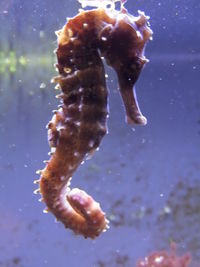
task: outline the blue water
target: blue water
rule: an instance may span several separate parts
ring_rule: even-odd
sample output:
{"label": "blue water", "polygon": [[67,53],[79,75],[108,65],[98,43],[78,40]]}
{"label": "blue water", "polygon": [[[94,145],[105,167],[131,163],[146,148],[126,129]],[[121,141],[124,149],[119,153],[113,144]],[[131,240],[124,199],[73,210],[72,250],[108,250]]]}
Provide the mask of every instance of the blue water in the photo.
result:
{"label": "blue water", "polygon": [[[2,31],[1,40],[2,47],[5,48],[6,38],[11,41],[18,55],[25,54],[29,59],[27,66],[18,68],[14,73],[5,72],[0,74],[0,212],[0,267],[41,267],[45,266],[74,267],[116,267],[121,266],[134,267],[137,260],[156,250],[169,249],[171,239],[177,243],[178,252],[182,254],[189,251],[193,259],[191,266],[199,267],[200,257],[200,238],[198,234],[200,229],[200,159],[199,155],[200,139],[200,69],[199,32],[200,20],[196,16],[200,9],[198,1],[169,1],[165,4],[152,1],[129,1],[127,5],[131,13],[140,8],[151,15],[155,39],[148,45],[146,54],[150,61],[145,67],[137,84],[137,94],[141,109],[148,120],[147,126],[143,127],[138,126],[132,127],[125,124],[123,104],[120,98],[115,74],[109,68],[107,83],[109,90],[110,117],[108,121],[109,133],[103,140],[99,151],[95,153],[93,158],[80,167],[72,179],[72,187],[78,187],[85,190],[98,201],[110,220],[110,229],[95,240],[86,240],[66,229],[59,223],[55,223],[54,218],[51,214],[43,214],[44,205],[38,202],[38,197],[32,193],[36,187],[33,182],[37,177],[35,171],[43,167],[43,160],[47,159],[49,150],[45,126],[52,116],[51,112],[58,104],[53,87],[50,83],[51,77],[56,74],[53,67],[53,60],[46,66],[37,63],[37,58],[46,51],[50,58],[56,45],[53,32],[64,24],[65,18],[75,15],[79,6],[76,1],[60,1],[60,6],[52,1],[1,1],[0,11],[9,11],[0,15],[0,20],[4,22]],[[19,24],[19,37],[13,35],[13,29],[8,31],[16,20]],[[40,26],[45,33],[44,38],[38,37]]]}

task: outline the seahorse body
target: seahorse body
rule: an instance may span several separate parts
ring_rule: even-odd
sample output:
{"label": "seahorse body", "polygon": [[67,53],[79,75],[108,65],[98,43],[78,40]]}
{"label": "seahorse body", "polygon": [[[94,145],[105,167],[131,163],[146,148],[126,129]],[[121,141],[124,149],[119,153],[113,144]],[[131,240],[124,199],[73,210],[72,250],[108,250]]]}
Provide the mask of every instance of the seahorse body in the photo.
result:
{"label": "seahorse body", "polygon": [[137,101],[133,92],[133,87],[146,60],[143,54],[144,45],[151,35],[151,31],[147,25],[147,19],[143,13],[139,13],[139,17],[131,17],[124,8],[120,11],[116,11],[105,8],[97,8],[89,11],[82,11],[76,16],[68,21],[62,29],[57,32],[58,40],[58,47],[56,52],[58,61],[56,66],[60,74],[52,80],[57,83],[62,92],[59,96],[61,99],[61,104],[48,125],[48,139],[51,149],[51,159],[46,163],[46,167],[41,171],[41,177],[38,181],[40,187],[39,190],[42,196],[42,200],[46,203],[48,211],[52,212],[58,220],[64,224],[66,228],[71,228],[76,234],[81,234],[85,237],[95,238],[103,231],[108,228],[108,221],[100,207],[99,203],[95,202],[88,194],[78,188],[70,189],[70,178],[86,156],[91,155],[99,146],[101,140],[107,131],[106,119],[108,114],[107,105],[107,94],[104,67],[100,56],[104,56],[108,64],[116,70],[118,76],[121,94],[125,105],[128,123],[146,124],[146,120],[142,115],[137,104]]}

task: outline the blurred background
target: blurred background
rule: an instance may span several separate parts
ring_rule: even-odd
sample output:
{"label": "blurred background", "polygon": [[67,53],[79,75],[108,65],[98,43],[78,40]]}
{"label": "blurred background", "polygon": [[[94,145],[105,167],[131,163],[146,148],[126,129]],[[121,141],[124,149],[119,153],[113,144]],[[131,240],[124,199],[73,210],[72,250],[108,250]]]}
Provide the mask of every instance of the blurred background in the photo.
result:
{"label": "blurred background", "polygon": [[48,159],[49,148],[45,126],[52,116],[52,111],[59,103],[55,97],[54,86],[50,82],[51,78],[57,74],[53,66],[56,60],[53,51],[56,47],[56,37],[54,32],[63,26],[67,17],[74,17],[81,6],[76,0],[67,0],[31,0],[0,0],[0,181],[0,267],[41,267],[45,266],[94,267],[135,267],[136,261],[154,251],[169,250],[171,240],[177,243],[177,254],[190,252],[193,260],[191,266],[200,267],[200,238],[198,234],[200,230],[200,93],[200,2],[196,0],[170,0],[166,1],[140,0],[129,0],[125,5],[131,14],[137,15],[137,10],[141,10],[150,16],[151,27],[154,32],[153,40],[147,44],[146,57],[151,60],[145,67],[136,86],[139,104],[143,113],[148,118],[148,124],[144,127],[137,126],[133,127],[126,125],[123,106],[118,91],[116,75],[111,69],[106,67],[109,94],[110,116],[108,122],[109,134],[105,136],[99,150],[92,159],[80,167],[72,179],[72,187],[78,187],[85,190],[100,202],[110,221],[110,229],[95,240],[87,240],[75,235],[69,230],[64,229],[63,225],[54,222],[54,217],[50,214],[42,214],[44,205],[37,201],[39,197],[33,194],[35,187],[33,181],[38,178],[35,171],[44,167],[43,160]]}

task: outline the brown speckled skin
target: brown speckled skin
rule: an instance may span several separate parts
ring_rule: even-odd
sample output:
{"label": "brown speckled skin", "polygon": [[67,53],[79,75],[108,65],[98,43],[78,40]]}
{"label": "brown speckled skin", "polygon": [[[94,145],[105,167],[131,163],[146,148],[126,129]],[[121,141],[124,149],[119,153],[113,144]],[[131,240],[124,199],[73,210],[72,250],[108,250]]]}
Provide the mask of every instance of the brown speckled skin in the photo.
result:
{"label": "brown speckled skin", "polygon": [[[119,20],[115,16],[111,16],[103,9],[96,9],[89,11],[83,11],[75,17],[69,20],[62,30],[58,31],[57,66],[60,75],[54,78],[54,82],[58,83],[62,92],[60,96],[61,100],[61,104],[48,125],[48,135],[49,143],[53,150],[51,158],[42,172],[40,182],[40,191],[49,211],[68,228],[72,229],[76,234],[81,234],[85,237],[94,238],[107,229],[107,221],[98,203],[83,191],[76,189],[70,190],[69,185],[70,178],[83,160],[85,156],[92,154],[99,145],[102,138],[105,134],[107,130],[106,119],[108,113],[107,106],[107,88],[106,90],[104,67],[100,55],[105,57],[107,63],[115,69],[117,73],[119,81],[121,95],[125,105],[128,123],[132,123],[145,124],[146,121],[140,112],[133,94],[133,87],[145,62],[145,60],[142,55],[145,42],[149,37],[143,40],[139,40],[136,33],[136,29],[124,20]],[[146,32],[149,28],[147,29],[143,27]]]}

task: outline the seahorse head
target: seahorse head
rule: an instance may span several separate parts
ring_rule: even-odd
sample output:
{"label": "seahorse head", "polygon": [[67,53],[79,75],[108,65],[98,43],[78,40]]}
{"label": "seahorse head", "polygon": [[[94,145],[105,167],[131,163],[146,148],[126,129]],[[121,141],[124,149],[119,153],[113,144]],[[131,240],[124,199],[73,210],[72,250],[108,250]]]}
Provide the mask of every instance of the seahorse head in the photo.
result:
{"label": "seahorse head", "polygon": [[115,22],[113,24],[109,24],[102,29],[100,36],[100,49],[106,60],[107,64],[114,68],[117,74],[121,94],[124,104],[126,112],[126,121],[130,124],[140,124],[145,125],[147,122],[146,118],[142,115],[138,104],[134,86],[144,65],[148,61],[144,55],[145,46],[147,41],[151,38],[152,32],[148,24],[149,17],[142,12],[138,10],[138,16],[131,16],[125,8],[118,11],[106,11],[109,15],[113,17]]}
{"label": "seahorse head", "polygon": [[[143,67],[148,60],[144,56],[145,45],[150,38],[151,40],[152,32],[149,26],[149,17],[144,14],[144,12],[138,11],[138,16],[131,15],[124,6],[126,0],[78,0],[82,5],[82,7],[90,6],[91,7],[96,7],[97,13],[101,12],[103,20],[105,20],[103,26],[99,32],[98,39],[99,37],[99,48],[106,60],[107,64],[114,68],[117,73],[120,88],[120,92],[123,100],[126,111],[126,121],[131,124],[140,124],[145,125],[147,121],[140,111],[136,95],[134,86],[138,78]],[[120,3],[120,9],[116,9],[116,3]]]}

